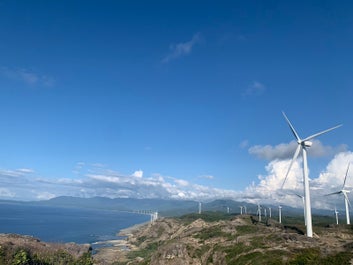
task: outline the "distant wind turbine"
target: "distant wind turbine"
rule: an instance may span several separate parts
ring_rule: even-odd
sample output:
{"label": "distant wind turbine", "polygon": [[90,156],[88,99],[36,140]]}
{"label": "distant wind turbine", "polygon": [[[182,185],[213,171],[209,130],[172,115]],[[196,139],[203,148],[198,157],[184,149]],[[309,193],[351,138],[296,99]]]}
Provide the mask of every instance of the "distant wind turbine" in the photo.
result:
{"label": "distant wind turbine", "polygon": [[293,134],[297,141],[298,145],[293,157],[282,185],[282,190],[294,161],[296,160],[301,150],[302,151],[303,165],[303,174],[304,190],[305,204],[304,208],[305,208],[306,227],[307,237],[313,237],[312,222],[311,209],[310,194],[308,170],[307,159],[307,148],[311,147],[313,142],[309,141],[320,135],[342,126],[343,125],[339,125],[320,132],[303,139],[301,139],[295,130],[291,123],[287,117],[284,112],[282,112]]}
{"label": "distant wind turbine", "polygon": [[336,223],[338,226],[338,212],[335,206],[335,213],[334,211],[336,219]]}
{"label": "distant wind turbine", "polygon": [[296,193],[295,195],[298,197],[302,199],[304,212],[304,219],[305,225],[307,225],[307,221],[305,207],[305,197],[302,195]]}
{"label": "distant wind turbine", "polygon": [[279,223],[282,223],[282,218],[281,217],[282,213],[281,212],[282,206],[279,205],[278,207],[279,213]]}
{"label": "distant wind turbine", "polygon": [[345,189],[345,186],[348,173],[350,165],[350,163],[349,162],[345,176],[343,185],[341,190],[339,191],[328,194],[326,196],[338,194],[343,194],[345,200],[346,218],[347,224],[350,224],[350,218],[349,209],[351,206],[350,201],[349,201],[347,193],[351,192],[350,191]]}
{"label": "distant wind turbine", "polygon": [[258,218],[259,222],[261,222],[261,207],[258,203],[257,207],[258,206],[257,210]]}
{"label": "distant wind turbine", "polygon": [[202,204],[203,203],[199,202],[198,213],[201,214],[202,212]]}

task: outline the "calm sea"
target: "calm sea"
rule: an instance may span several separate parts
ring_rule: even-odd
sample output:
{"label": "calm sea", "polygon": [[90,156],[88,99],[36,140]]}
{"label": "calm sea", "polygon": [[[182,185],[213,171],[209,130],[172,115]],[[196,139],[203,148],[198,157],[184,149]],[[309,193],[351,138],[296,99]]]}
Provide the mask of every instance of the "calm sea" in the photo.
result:
{"label": "calm sea", "polygon": [[30,235],[40,239],[41,241],[56,242],[95,243],[93,242],[117,239],[116,233],[125,228],[138,224],[146,222],[150,220],[150,216],[131,213],[107,210],[102,210],[75,208],[49,207],[47,206],[33,206],[12,204],[0,203],[0,233],[13,233],[25,235]]}

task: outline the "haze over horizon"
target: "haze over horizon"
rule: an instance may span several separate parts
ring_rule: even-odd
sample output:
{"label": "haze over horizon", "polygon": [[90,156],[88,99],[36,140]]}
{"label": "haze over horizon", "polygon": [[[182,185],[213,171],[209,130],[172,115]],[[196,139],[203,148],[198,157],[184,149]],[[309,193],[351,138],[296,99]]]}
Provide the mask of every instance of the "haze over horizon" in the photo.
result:
{"label": "haze over horizon", "polygon": [[[348,163],[353,162],[352,143],[353,53],[353,3],[346,1],[242,1],[181,1],[175,2],[145,1],[11,1],[0,1],[0,85],[1,93],[0,116],[0,199],[23,200],[43,200],[58,196],[160,198],[204,200],[221,198],[242,199],[252,202],[281,203],[302,207],[301,200],[285,193],[302,193],[302,171],[298,162],[294,163],[283,192],[280,188],[297,144],[281,112],[284,111],[302,138],[339,124],[344,126],[316,138],[308,153],[308,165],[310,170],[312,206],[316,208],[344,208],[342,196],[322,197],[341,188]],[[353,171],[347,178],[347,185],[353,188]]]}

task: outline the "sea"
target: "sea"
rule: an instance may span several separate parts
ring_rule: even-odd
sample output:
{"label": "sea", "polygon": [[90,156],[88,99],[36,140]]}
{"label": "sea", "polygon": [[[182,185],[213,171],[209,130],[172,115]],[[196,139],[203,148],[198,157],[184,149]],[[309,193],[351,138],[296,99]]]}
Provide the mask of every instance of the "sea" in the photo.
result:
{"label": "sea", "polygon": [[12,233],[32,236],[41,240],[41,241],[63,243],[74,242],[80,244],[88,243],[93,244],[109,240],[122,239],[116,234],[121,230],[139,224],[150,221],[150,216],[140,214],[110,210],[89,209],[81,208],[71,208],[47,206],[41,206],[25,205],[9,203],[0,203],[0,233]]}

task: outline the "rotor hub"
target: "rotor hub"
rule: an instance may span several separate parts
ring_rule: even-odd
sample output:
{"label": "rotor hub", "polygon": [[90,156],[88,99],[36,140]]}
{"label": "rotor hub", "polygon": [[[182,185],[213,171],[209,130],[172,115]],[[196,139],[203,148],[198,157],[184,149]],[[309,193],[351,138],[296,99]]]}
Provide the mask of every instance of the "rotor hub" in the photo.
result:
{"label": "rotor hub", "polygon": [[312,146],[312,142],[310,141],[302,141],[301,144],[302,146],[307,147],[311,147]]}

